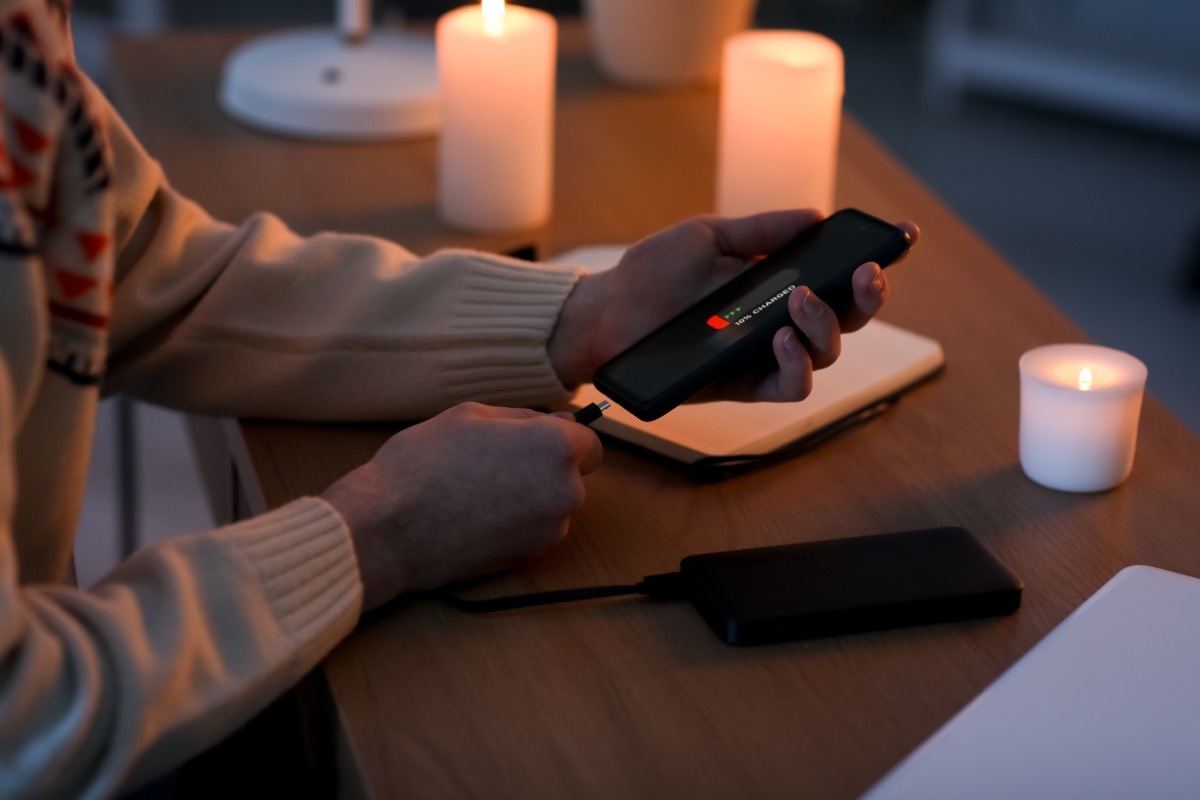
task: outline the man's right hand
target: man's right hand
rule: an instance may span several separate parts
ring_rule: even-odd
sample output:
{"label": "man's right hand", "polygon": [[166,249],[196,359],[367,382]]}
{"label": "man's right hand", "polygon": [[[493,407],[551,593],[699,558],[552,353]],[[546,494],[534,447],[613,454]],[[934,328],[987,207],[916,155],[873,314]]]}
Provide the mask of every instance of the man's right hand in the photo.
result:
{"label": "man's right hand", "polygon": [[582,506],[584,497],[583,477],[601,464],[601,445],[595,433],[572,420],[521,409],[504,409],[469,403],[451,409],[427,421],[397,433],[368,462],[331,485],[322,495],[343,517],[351,530],[364,587],[363,611],[374,608],[405,592],[427,589],[511,567],[550,548],[566,535],[570,515]]}

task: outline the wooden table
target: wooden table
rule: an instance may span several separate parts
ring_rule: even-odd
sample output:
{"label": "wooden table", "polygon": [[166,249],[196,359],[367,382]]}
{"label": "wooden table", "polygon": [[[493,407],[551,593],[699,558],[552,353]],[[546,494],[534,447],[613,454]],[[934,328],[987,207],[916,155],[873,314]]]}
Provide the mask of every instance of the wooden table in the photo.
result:
{"label": "wooden table", "polygon": [[[1124,565],[1143,563],[1200,576],[1200,441],[1151,397],[1144,408],[1135,470],[1127,483],[1107,494],[1075,495],[1046,490],[1023,477],[1017,461],[1018,356],[1037,344],[1084,339],[1080,332],[854,123],[845,121],[837,199],[889,218],[917,220],[925,232],[917,252],[890,274],[895,292],[882,318],[941,340],[948,360],[944,375],[911,393],[882,418],[790,463],[716,484],[695,484],[672,469],[611,446],[565,543],[537,561],[474,590],[489,595],[629,581],[672,569],[690,553],[943,525],[966,525],[1025,580],[1024,606],[1011,617],[748,649],[722,645],[689,606],[613,600],[479,618],[462,615],[428,599],[410,599],[365,622],[323,665],[335,706],[343,789],[374,797],[851,797],[868,788]],[[528,235],[470,236],[444,228],[434,211],[434,141],[344,146],[276,140],[224,120],[214,102],[220,61],[239,37],[225,32],[122,42],[117,49],[118,102],[178,187],[226,219],[269,207],[302,231],[332,228],[391,236],[422,252],[450,243],[500,249],[534,240],[547,255],[590,242],[627,242],[711,206],[717,110],[715,91],[626,92],[602,83],[590,64],[579,25],[565,24],[559,75],[554,216],[548,227]],[[257,508],[316,491],[370,455],[391,429],[241,422],[242,481]]]}

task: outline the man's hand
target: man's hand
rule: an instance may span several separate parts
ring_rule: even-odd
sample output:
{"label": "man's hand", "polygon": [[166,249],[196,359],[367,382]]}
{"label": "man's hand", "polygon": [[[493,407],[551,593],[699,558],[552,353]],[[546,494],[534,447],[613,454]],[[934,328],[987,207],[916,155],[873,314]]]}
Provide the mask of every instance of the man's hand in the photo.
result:
{"label": "man's hand", "polygon": [[598,468],[601,458],[600,441],[590,429],[571,420],[530,411],[464,404],[396,434],[382,446],[371,461],[336,482],[321,495],[341,513],[351,529],[364,586],[364,611],[379,606],[403,592],[426,589],[504,569],[543,552],[566,536],[569,516],[584,503],[583,476]]}
{"label": "man's hand", "polygon": [[[811,210],[769,212],[740,218],[704,216],[687,220],[634,244],[614,269],[583,277],[568,299],[549,344],[550,355],[561,379],[568,387],[590,381],[596,369],[635,342],[822,218],[821,213]],[[704,393],[703,399],[794,401],[802,399],[811,391],[812,371],[829,365],[840,355],[840,333],[860,329],[880,310],[890,292],[887,279],[881,267],[869,262],[853,273],[854,303],[840,319],[806,287],[799,288],[788,296],[788,308],[796,328],[783,327],[773,339],[774,362],[719,382]],[[920,233],[915,224],[901,223],[915,242]]]}

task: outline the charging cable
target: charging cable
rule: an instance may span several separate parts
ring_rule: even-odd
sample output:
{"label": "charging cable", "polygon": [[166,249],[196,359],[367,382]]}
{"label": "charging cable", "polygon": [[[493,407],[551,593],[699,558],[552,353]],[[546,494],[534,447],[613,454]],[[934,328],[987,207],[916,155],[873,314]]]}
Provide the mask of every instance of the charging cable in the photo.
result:
{"label": "charging cable", "polygon": [[644,577],[638,584],[599,586],[541,592],[487,599],[473,600],[457,597],[453,588],[441,591],[438,595],[447,604],[461,611],[469,613],[487,613],[542,605],[618,596],[641,595],[660,600],[686,600],[690,595],[687,583],[679,572],[675,572]]}

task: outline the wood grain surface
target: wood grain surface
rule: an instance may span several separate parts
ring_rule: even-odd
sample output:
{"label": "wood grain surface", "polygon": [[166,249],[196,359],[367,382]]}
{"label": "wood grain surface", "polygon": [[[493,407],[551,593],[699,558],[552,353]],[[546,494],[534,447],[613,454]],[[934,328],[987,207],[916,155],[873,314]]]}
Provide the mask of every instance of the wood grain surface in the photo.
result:
{"label": "wood grain surface", "polygon": [[[1012,617],[744,649],[721,644],[688,605],[617,599],[472,618],[425,597],[407,598],[367,620],[324,664],[337,711],[345,784],[373,797],[606,798],[853,797],[868,788],[1116,572],[1137,562],[1200,576],[1200,441],[1151,397],[1144,408],[1135,467],[1128,482],[1107,494],[1075,495],[1046,490],[1023,477],[1017,461],[1018,358],[1026,349],[1049,342],[1082,341],[1084,336],[850,118],[843,128],[838,199],[887,218],[917,220],[924,234],[914,255],[890,271],[894,295],[881,317],[940,340],[946,351],[947,370],[877,419],[792,462],[715,484],[696,484],[668,466],[610,445],[565,544],[525,567],[470,588],[472,597],[630,581],[672,569],[690,553],[945,525],[966,525],[1025,581],[1024,607]],[[439,223],[433,204],[435,141],[340,146],[271,139],[226,121],[214,104],[219,64],[242,34],[214,31],[118,44],[116,99],[176,185],[228,220],[269,208],[302,231],[355,230],[395,238],[420,253],[448,244],[500,249],[535,241],[546,255],[584,244],[631,241],[712,205],[717,99],[713,89],[631,92],[605,84],[593,69],[579,24],[563,23],[558,87],[554,216],[546,229],[502,236],[466,236]],[[370,455],[395,426],[321,426],[243,420],[242,470],[268,507],[316,491]]]}

